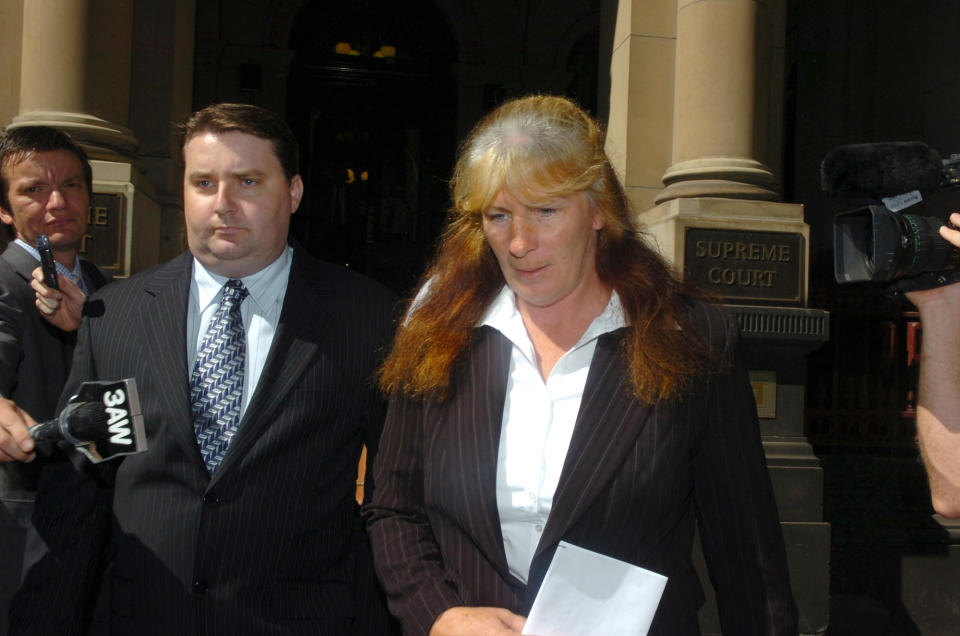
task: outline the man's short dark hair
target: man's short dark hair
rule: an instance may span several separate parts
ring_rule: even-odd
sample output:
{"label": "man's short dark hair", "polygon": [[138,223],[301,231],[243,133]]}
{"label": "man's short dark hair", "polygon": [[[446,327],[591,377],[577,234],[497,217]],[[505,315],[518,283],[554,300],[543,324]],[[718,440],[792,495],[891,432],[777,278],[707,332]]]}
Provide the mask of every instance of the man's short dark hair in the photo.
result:
{"label": "man's short dark hair", "polygon": [[10,211],[7,189],[8,185],[3,173],[7,167],[16,165],[34,153],[64,150],[71,152],[78,158],[82,167],[84,180],[88,194],[92,194],[92,170],[86,153],[68,133],[48,126],[23,126],[3,133],[0,137],[0,207]]}
{"label": "man's short dark hair", "polygon": [[224,133],[234,131],[246,133],[271,142],[275,154],[288,180],[299,174],[299,153],[296,137],[283,119],[274,113],[261,107],[247,104],[221,103],[208,106],[190,115],[180,127],[182,137],[181,152],[192,138],[205,133]]}

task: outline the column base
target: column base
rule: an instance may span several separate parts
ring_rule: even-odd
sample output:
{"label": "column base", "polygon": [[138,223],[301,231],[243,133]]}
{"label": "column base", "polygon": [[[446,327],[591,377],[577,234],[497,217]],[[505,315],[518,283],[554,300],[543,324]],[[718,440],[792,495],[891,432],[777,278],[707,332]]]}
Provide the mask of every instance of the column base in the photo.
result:
{"label": "column base", "polygon": [[42,125],[56,128],[68,132],[78,140],[123,155],[132,155],[140,143],[132,132],[127,128],[88,114],[62,111],[33,110],[17,115],[6,128],[10,130],[26,126]]}
{"label": "column base", "polygon": [[774,181],[772,173],[763,164],[751,159],[732,157],[716,157],[682,161],[670,167],[662,178],[667,187],[655,198],[657,204],[678,198],[712,197],[774,201],[779,200],[779,194],[772,188]]}

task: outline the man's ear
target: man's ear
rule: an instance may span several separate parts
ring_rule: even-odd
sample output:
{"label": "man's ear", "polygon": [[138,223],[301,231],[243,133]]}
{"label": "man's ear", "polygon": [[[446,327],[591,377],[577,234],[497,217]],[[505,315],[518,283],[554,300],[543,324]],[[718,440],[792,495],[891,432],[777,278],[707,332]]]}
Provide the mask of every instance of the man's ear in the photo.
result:
{"label": "man's ear", "polygon": [[14,225],[14,218],[12,214],[4,207],[0,206],[0,220],[5,224],[12,226]]}
{"label": "man's ear", "polygon": [[291,200],[291,214],[295,212],[298,208],[304,192],[304,186],[300,175],[298,174],[291,179],[289,184]]}

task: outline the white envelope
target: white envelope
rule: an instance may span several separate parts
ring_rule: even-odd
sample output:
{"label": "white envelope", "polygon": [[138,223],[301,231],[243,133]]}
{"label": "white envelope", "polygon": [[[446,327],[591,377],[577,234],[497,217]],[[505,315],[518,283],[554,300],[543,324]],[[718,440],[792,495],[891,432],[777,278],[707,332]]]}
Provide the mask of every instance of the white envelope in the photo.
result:
{"label": "white envelope", "polygon": [[600,634],[607,636],[626,635],[643,636],[647,634],[667,581],[667,577],[616,559],[564,542],[560,542],[531,609],[522,633],[540,636],[588,636]]}

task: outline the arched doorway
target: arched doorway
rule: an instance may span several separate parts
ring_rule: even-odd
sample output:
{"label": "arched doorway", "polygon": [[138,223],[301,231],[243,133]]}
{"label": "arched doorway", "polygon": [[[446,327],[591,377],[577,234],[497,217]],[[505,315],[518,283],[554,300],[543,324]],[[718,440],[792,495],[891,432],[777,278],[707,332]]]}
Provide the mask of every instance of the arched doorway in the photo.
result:
{"label": "arched doorway", "polygon": [[306,198],[292,224],[292,232],[308,250],[323,259],[344,264],[377,278],[402,294],[410,289],[419,275],[441,224],[448,198],[446,184],[455,148],[455,92],[450,69],[456,58],[456,47],[442,13],[427,0],[398,2],[362,1],[347,3],[310,2],[300,10],[291,33],[290,48],[296,52],[288,89],[288,118],[302,145],[301,169],[306,183]]}

